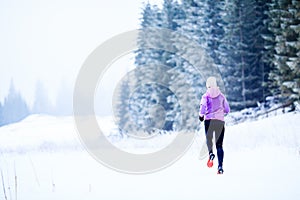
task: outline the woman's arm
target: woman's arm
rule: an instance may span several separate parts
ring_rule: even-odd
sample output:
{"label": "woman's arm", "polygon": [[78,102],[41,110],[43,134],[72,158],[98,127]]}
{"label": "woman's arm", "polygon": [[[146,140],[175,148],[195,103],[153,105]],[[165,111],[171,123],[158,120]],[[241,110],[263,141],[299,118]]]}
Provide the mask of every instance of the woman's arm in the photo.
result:
{"label": "woman's arm", "polygon": [[230,112],[230,107],[228,102],[225,96],[224,97],[224,113],[227,114]]}
{"label": "woman's arm", "polygon": [[203,95],[201,100],[200,105],[199,116],[202,117],[205,115],[207,106],[207,101],[205,95]]}

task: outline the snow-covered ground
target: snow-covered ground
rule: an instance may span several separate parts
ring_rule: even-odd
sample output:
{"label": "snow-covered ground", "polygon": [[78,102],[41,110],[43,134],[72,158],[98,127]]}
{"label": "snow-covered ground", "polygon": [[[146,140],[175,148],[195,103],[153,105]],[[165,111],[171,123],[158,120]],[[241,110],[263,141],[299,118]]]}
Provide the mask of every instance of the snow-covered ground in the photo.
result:
{"label": "snow-covered ground", "polygon": [[[119,173],[103,166],[91,157],[81,146],[72,117],[56,117],[36,115],[30,116],[21,122],[0,128],[0,168],[2,176],[0,180],[0,199],[17,200],[65,200],[128,199],[158,200],[163,199],[207,199],[211,200],[218,199],[299,199],[300,167],[300,114],[290,113],[226,127],[224,143],[225,154],[224,167],[225,173],[217,176],[215,165],[211,170],[206,167],[206,158],[199,161],[199,153],[204,141],[204,134],[203,129],[198,133],[193,145],[187,153],[178,161],[166,169],[155,173],[143,175],[132,175]],[[143,143],[143,146],[130,138],[120,138],[113,134],[116,129],[109,118],[98,119],[105,133],[115,145],[129,150],[140,149],[157,149],[169,143],[173,139],[173,135],[157,135],[157,145]]]}

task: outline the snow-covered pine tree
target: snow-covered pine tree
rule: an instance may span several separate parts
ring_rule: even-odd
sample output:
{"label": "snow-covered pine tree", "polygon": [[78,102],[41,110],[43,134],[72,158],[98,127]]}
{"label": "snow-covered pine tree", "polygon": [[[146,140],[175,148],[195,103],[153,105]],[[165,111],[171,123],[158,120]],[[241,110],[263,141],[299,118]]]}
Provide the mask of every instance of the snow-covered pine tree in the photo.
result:
{"label": "snow-covered pine tree", "polygon": [[[140,93],[140,95],[132,95],[131,98],[135,98],[133,102],[136,104],[129,107],[133,109],[131,113],[135,113],[134,115],[140,116],[136,120],[139,126],[144,127],[142,126],[151,127],[147,123],[151,124],[153,120],[150,113],[151,109],[158,106],[164,109],[165,115],[165,123],[163,127],[164,130],[173,130],[173,122],[175,114],[173,107],[174,107],[174,103],[167,100],[168,99],[175,99],[170,96],[175,95],[169,89],[170,78],[166,73],[167,70],[174,67],[174,63],[168,61],[174,54],[174,47],[172,37],[168,31],[161,31],[150,28],[160,28],[172,31],[176,30],[178,26],[176,19],[183,13],[178,9],[180,8],[177,2],[173,0],[165,0],[162,9],[160,9],[156,6],[152,6],[148,3],[145,7],[143,14],[141,25],[141,31],[138,42],[139,49],[138,49],[135,63],[138,70],[136,70],[136,86],[135,92]],[[147,44],[153,44],[159,48],[149,49]],[[150,80],[154,83],[148,84],[139,84],[144,83],[148,80]]]}
{"label": "snow-covered pine tree", "polygon": [[223,17],[221,16],[225,15],[224,9],[225,7],[225,0],[217,0],[215,1],[205,0],[204,9],[203,8],[204,15],[202,29],[205,36],[205,39],[207,44],[206,51],[208,54],[213,60],[215,64],[219,65],[221,64],[219,52],[219,47],[221,43],[225,33],[223,28],[224,24]]}
{"label": "snow-covered pine tree", "polygon": [[198,128],[197,117],[201,95],[205,92],[205,79],[210,75],[215,75],[219,73],[215,71],[213,60],[209,56],[206,51],[208,48],[206,36],[204,31],[205,25],[205,15],[204,11],[206,6],[206,2],[198,0],[193,1],[189,0],[182,1],[183,17],[176,20],[179,25],[179,27],[173,37],[174,44],[177,54],[169,61],[175,63],[176,63],[175,74],[172,78],[172,86],[176,87],[177,95],[181,100],[181,105],[176,105],[177,113],[182,111],[183,105],[187,110],[192,111],[188,116],[184,115],[182,121],[184,121],[186,129],[194,130]]}
{"label": "snow-covered pine tree", "polygon": [[22,97],[20,93],[17,91],[16,90],[14,86],[13,80],[11,80],[8,96],[4,99],[4,103],[2,109],[2,121],[0,125],[3,125],[11,123],[17,122],[23,119],[30,114],[28,107],[25,101]]}
{"label": "snow-covered pine tree", "polygon": [[245,97],[246,95],[247,106],[256,106],[258,101],[263,101],[265,98],[264,82],[265,78],[265,74],[268,73],[268,66],[263,65],[263,56],[265,52],[263,41],[262,34],[265,30],[264,20],[265,18],[264,11],[262,8],[263,5],[260,5],[258,0],[251,1],[245,1],[245,5],[246,9],[244,16],[245,31],[246,39],[245,43],[246,43],[248,47],[246,55],[245,60],[249,67],[245,70],[246,76],[246,92]]}
{"label": "snow-covered pine tree", "polygon": [[224,27],[225,35],[219,48],[221,57],[222,65],[220,69],[222,73],[223,81],[224,79],[225,88],[227,88],[227,98],[230,103],[231,107],[239,109],[239,108],[243,107],[243,94],[242,96],[243,87],[241,83],[242,74],[242,70],[238,63],[241,63],[240,58],[237,51],[237,44],[240,43],[239,32],[239,23],[240,25],[239,18],[238,5],[233,1],[227,1],[225,7],[226,15],[223,16],[223,19],[226,24]]}
{"label": "snow-covered pine tree", "polygon": [[0,127],[2,124],[3,118],[2,114],[3,110],[2,112],[3,109],[1,101],[0,104]]}
{"label": "snow-covered pine tree", "polygon": [[[184,18],[184,12],[177,0],[164,0],[162,10],[162,28],[171,31],[177,31],[180,26],[178,20]],[[178,99],[175,95],[176,91],[169,90],[169,88],[172,88],[172,75],[169,74],[166,78],[167,78],[166,82],[168,83],[167,87],[168,89],[162,94],[164,107],[166,111],[166,119],[165,130],[171,130],[176,127],[176,123],[178,126],[178,122],[176,118],[178,114],[176,108],[178,105]],[[172,50],[172,52],[166,51],[163,52],[162,63],[164,65],[169,67],[167,68],[173,68],[177,67],[175,62],[172,61],[176,54],[176,49],[174,43],[174,39],[172,34],[167,34],[163,36],[162,41],[165,48]],[[173,89],[177,89],[173,87]]]}
{"label": "snow-covered pine tree", "polygon": [[299,101],[300,99],[300,1],[296,0],[292,0],[292,4],[290,8],[289,7],[289,11],[292,15],[292,21],[289,25],[290,30],[291,28],[291,33],[288,35],[287,40],[288,40],[287,45],[291,47],[292,49],[292,55],[287,63],[289,66],[293,71],[293,78],[291,86],[292,94],[292,98]]}
{"label": "snow-covered pine tree", "polygon": [[138,40],[138,49],[136,52],[135,63],[136,67],[144,67],[150,63],[157,64],[159,64],[159,62],[161,55],[161,51],[147,48],[146,49],[147,43],[150,40],[155,42],[158,36],[159,36],[158,33],[148,32],[142,31],[147,28],[156,27],[161,27],[162,22],[161,21],[161,15],[162,15],[160,10],[157,6],[153,6],[149,3],[147,3],[144,8],[142,13],[141,24],[141,31]]}
{"label": "snow-covered pine tree", "polygon": [[72,89],[71,87],[66,81],[62,80],[60,84],[60,88],[59,88],[55,103],[54,112],[55,115],[62,116],[72,115],[73,101]]}
{"label": "snow-covered pine tree", "polygon": [[116,98],[115,104],[113,105],[114,113],[115,118],[118,125],[119,131],[121,135],[125,135],[128,134],[128,130],[131,130],[130,124],[132,124],[128,122],[131,120],[130,117],[130,113],[129,106],[127,102],[130,98],[131,91],[130,90],[131,86],[130,85],[130,80],[126,79],[124,79],[120,82],[120,86],[115,91],[116,93],[114,98]]}
{"label": "snow-covered pine tree", "polygon": [[279,26],[280,28],[280,18],[278,6],[273,0],[270,0],[267,4],[268,8],[266,12],[268,16],[265,20],[265,24],[268,28],[268,32],[267,33],[262,35],[265,41],[265,48],[267,51],[265,62],[269,63],[270,65],[270,70],[267,83],[268,84],[267,86],[270,90],[272,95],[276,95],[280,94],[280,89],[279,82],[277,81],[279,78],[279,72],[278,68],[274,65],[275,45],[276,45],[275,38],[275,32],[279,33],[280,31]]}
{"label": "snow-covered pine tree", "polygon": [[[135,63],[136,69],[128,74],[126,79],[125,77],[117,90],[116,89],[117,102],[114,109],[119,127],[123,134],[138,134],[138,130],[143,130],[151,128],[151,113],[149,112],[154,105],[161,104],[160,99],[160,86],[155,84],[155,79],[160,80],[163,75],[156,72],[154,69],[164,64],[163,59],[164,55],[162,49],[154,49],[148,48],[148,43],[159,45],[164,43],[161,43],[162,37],[159,32],[147,29],[153,27],[162,27],[162,15],[161,11],[157,6],[153,6],[148,2],[143,9],[141,21],[141,30],[138,37],[138,49],[135,53]],[[153,80],[152,83],[147,83],[148,80]]]}
{"label": "snow-covered pine tree", "polygon": [[220,46],[221,55],[223,64],[222,65],[222,74],[227,90],[228,99],[233,109],[239,109],[251,106],[255,106],[257,102],[263,100],[263,77],[264,77],[261,63],[262,59],[263,45],[261,45],[262,40],[261,33],[263,25],[263,16],[260,14],[258,15],[259,8],[256,0],[234,0],[232,1],[227,1],[225,5],[226,13],[223,18],[225,22],[224,31],[225,29],[225,36],[221,45]]}
{"label": "snow-covered pine tree", "polygon": [[[160,86],[155,84],[155,79],[160,80],[164,74],[158,72],[157,70],[160,66],[165,64],[164,59],[164,51],[161,49],[152,49],[147,47],[149,43],[158,46],[164,45],[163,41],[163,37],[161,33],[151,28],[156,27],[162,27],[162,12],[157,6],[153,6],[147,2],[142,14],[141,29],[138,39],[138,49],[136,52],[135,63],[137,70],[135,70],[135,83],[133,87],[134,89],[133,93],[129,102],[130,113],[132,121],[136,126],[139,130],[143,130],[151,126],[151,117],[149,111],[153,106],[157,104],[161,104],[161,102],[159,101],[161,94],[158,93]],[[147,83],[148,80],[152,80],[152,83]]]}
{"label": "snow-covered pine tree", "polygon": [[[135,88],[140,86],[137,85],[138,82],[144,74],[134,73],[135,74],[130,73],[130,78],[126,78],[122,79],[119,86],[116,90],[115,97],[116,98],[114,106],[114,113],[121,134],[128,134],[128,131],[134,130],[138,125],[139,112],[143,109],[143,105],[140,101],[131,101],[135,98],[140,99],[140,97],[132,93],[136,92]],[[146,33],[141,31],[138,40],[138,47],[139,47],[135,53],[135,66],[138,68],[145,68],[144,71],[146,70],[146,66],[149,63],[155,63],[158,53],[153,51],[150,49],[143,48],[146,46],[147,39],[152,39]],[[158,7],[154,7],[148,2],[144,7],[141,16],[141,30],[147,27],[151,27],[155,25],[159,12]],[[133,106],[129,104],[133,102]]]}
{"label": "snow-covered pine tree", "polygon": [[53,108],[46,94],[45,93],[46,91],[44,86],[42,82],[41,81],[37,81],[36,86],[35,95],[35,99],[32,110],[32,113],[37,114],[42,114],[40,113],[47,114],[53,114]]}
{"label": "snow-covered pine tree", "polygon": [[300,76],[300,64],[299,60],[300,54],[299,52],[300,46],[299,40],[300,36],[300,20],[299,16],[300,2],[295,0],[272,0],[268,5],[269,9],[268,14],[270,21],[268,25],[269,30],[272,32],[274,41],[274,49],[273,54],[270,58],[274,66],[274,67],[270,73],[270,77],[273,82],[273,84],[277,86],[278,90],[273,91],[273,95],[280,93],[282,97],[283,97],[295,100],[299,100]]}
{"label": "snow-covered pine tree", "polygon": [[276,89],[276,87],[270,79],[270,73],[271,69],[275,66],[272,63],[270,58],[272,57],[274,50],[274,36],[270,30],[268,29],[268,25],[270,22],[270,20],[267,13],[268,13],[268,3],[272,2],[270,0],[257,0],[257,9],[256,14],[258,17],[262,19],[262,24],[260,27],[260,32],[261,36],[262,37],[258,38],[260,42],[257,44],[260,45],[261,53],[261,60],[259,63],[260,67],[262,71],[262,79],[263,85],[262,90],[263,94],[262,95],[264,101],[268,95],[269,97],[272,93],[272,90]]}

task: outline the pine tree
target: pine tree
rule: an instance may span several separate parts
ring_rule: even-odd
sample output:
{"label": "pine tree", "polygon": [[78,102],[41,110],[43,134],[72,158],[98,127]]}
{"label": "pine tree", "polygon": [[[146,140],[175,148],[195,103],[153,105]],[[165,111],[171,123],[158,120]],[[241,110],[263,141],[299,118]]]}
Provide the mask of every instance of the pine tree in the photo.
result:
{"label": "pine tree", "polygon": [[240,102],[243,102],[242,90],[243,90],[241,82],[242,74],[242,68],[237,64],[241,63],[240,58],[238,61],[239,56],[237,51],[237,44],[240,43],[239,35],[239,24],[243,22],[239,22],[239,5],[236,5],[236,2],[228,1],[225,6],[226,15],[222,18],[226,24],[226,26],[224,26],[225,36],[222,41],[222,43],[219,48],[221,53],[222,66],[220,67],[225,85],[225,88],[231,88],[227,90],[227,98],[232,108],[236,107],[241,108]]}
{"label": "pine tree", "polygon": [[270,77],[273,83],[273,85],[277,86],[278,90],[273,90],[273,94],[278,94],[279,92],[282,97],[296,100],[299,99],[300,78],[299,65],[300,65],[299,58],[300,57],[299,53],[300,45],[299,41],[300,33],[299,26],[300,22],[299,15],[300,4],[299,1],[291,0],[287,1],[281,0],[272,0],[268,5],[269,9],[268,14],[270,21],[268,25],[269,30],[272,32],[274,41],[273,48],[274,49],[273,54],[270,58],[272,63],[274,67],[270,73]]}
{"label": "pine tree", "polygon": [[48,98],[45,93],[46,91],[44,86],[42,82],[41,81],[37,81],[36,86],[35,95],[35,99],[32,110],[32,113],[39,114],[51,114],[53,109],[50,103]]}
{"label": "pine tree", "polygon": [[[178,30],[174,33],[173,38],[174,45],[176,49],[176,53],[170,61],[176,64],[172,78],[170,85],[176,90],[177,103],[175,106],[178,119],[174,120],[185,124],[181,124],[184,129],[193,130],[197,129],[197,117],[201,95],[204,91],[205,80],[208,75],[214,73],[210,71],[212,63],[212,60],[207,57],[205,51],[207,44],[205,39],[205,35],[203,31],[203,16],[204,3],[201,1],[183,1],[181,6],[184,14],[178,19],[176,21],[179,25]],[[189,115],[185,115],[186,110],[192,111]]]}
{"label": "pine tree", "polygon": [[23,119],[27,116],[29,115],[29,110],[27,105],[25,101],[22,97],[19,92],[17,92],[14,85],[13,80],[11,80],[9,91],[9,92],[6,98],[5,98],[2,110],[2,123],[1,125],[17,122]]}
{"label": "pine tree", "polygon": [[249,67],[245,70],[246,76],[246,82],[245,80],[246,88],[246,94],[245,94],[247,102],[247,106],[256,106],[258,101],[263,101],[265,97],[265,93],[263,85],[264,85],[264,78],[267,71],[268,73],[268,67],[263,66],[263,56],[265,52],[263,41],[262,34],[265,30],[264,19],[265,17],[263,13],[264,11],[258,1],[256,0],[251,2],[249,1],[245,1],[246,10],[250,10],[250,12],[245,12],[244,17],[244,22],[245,26],[244,35],[246,35],[246,43],[248,47],[245,59]]}
{"label": "pine tree", "polygon": [[[161,11],[157,6],[153,6],[148,3],[143,10],[141,26],[141,30],[139,34],[138,43],[139,50],[136,52],[135,63],[137,69],[135,72],[134,84],[130,83],[132,90],[131,98],[129,103],[130,115],[131,123],[135,124],[136,130],[145,130],[148,126],[149,118],[149,114],[148,109],[154,104],[161,103],[157,101],[158,95],[155,89],[156,85],[144,83],[150,80],[159,79],[160,74],[157,74],[158,67],[162,65],[161,63],[163,56],[163,50],[159,49],[152,49],[148,47],[148,43],[157,46],[161,44],[162,36],[159,32],[154,29],[152,29],[153,27],[160,28],[162,24],[162,15]],[[152,94],[151,96],[144,94]]]}
{"label": "pine tree", "polygon": [[228,99],[233,109],[239,109],[251,106],[255,106],[257,101],[262,101],[264,97],[263,87],[264,73],[263,64],[262,66],[264,47],[262,44],[263,40],[262,38],[264,17],[257,1],[253,0],[236,0],[225,3],[227,13],[223,18],[225,22],[224,31],[225,29],[225,35],[223,42],[220,46],[221,55],[223,64],[221,69],[223,78],[225,82],[225,88],[231,88],[227,90]]}
{"label": "pine tree", "polygon": [[71,87],[64,81],[62,81],[60,85],[60,88],[58,92],[55,104],[54,110],[54,114],[60,116],[64,116],[71,115],[72,113],[73,103],[72,105],[73,100],[72,91]]}
{"label": "pine tree", "polygon": [[139,130],[144,130],[147,123],[147,119],[149,116],[148,109],[154,97],[144,95],[144,91],[148,92],[154,86],[142,84],[144,80],[148,80],[155,77],[155,72],[152,67],[159,66],[162,55],[162,51],[157,49],[149,49],[147,45],[150,42],[157,44],[160,36],[156,31],[144,31],[145,29],[153,27],[160,27],[162,15],[158,7],[147,3],[143,10],[141,21],[141,30],[138,37],[138,49],[135,53],[135,65],[137,69],[127,74],[126,78],[122,79],[121,82],[116,89],[115,95],[114,114],[121,134],[137,134]]}
{"label": "pine tree", "polygon": [[266,98],[266,97],[271,95],[273,90],[276,90],[277,87],[273,83],[270,79],[270,73],[274,66],[270,58],[271,58],[274,52],[274,36],[270,30],[268,28],[268,24],[270,23],[270,19],[268,16],[268,4],[272,0],[257,0],[257,15],[262,19],[262,23],[260,27],[260,32],[261,36],[259,39],[258,45],[260,45],[261,53],[261,58],[259,64],[262,71],[262,81],[263,85],[262,92],[263,92],[262,97],[265,102]]}
{"label": "pine tree", "polygon": [[220,46],[225,33],[224,30],[223,25],[224,27],[224,21],[222,16],[226,14],[224,10],[225,6],[225,1],[223,0],[218,0],[214,1],[206,0],[204,5],[203,12],[204,12],[202,29],[205,36],[206,46],[206,51],[208,55],[212,58],[215,64],[219,65],[221,64],[219,52],[219,46]]}
{"label": "pine tree", "polygon": [[[172,130],[173,126],[173,121],[171,116],[174,116],[174,102],[168,102],[167,99],[170,99],[173,94],[169,89],[170,81],[170,76],[166,75],[167,71],[174,66],[174,63],[170,62],[170,58],[174,55],[174,49],[172,37],[169,33],[177,29],[178,25],[175,20],[180,15],[178,3],[172,0],[165,0],[161,11],[158,7],[147,4],[144,10],[138,44],[139,48],[137,52],[136,61],[136,66],[138,69],[136,73],[136,83],[137,83],[135,92],[140,93],[140,95],[133,95],[135,105],[131,107],[133,112],[136,116],[140,116],[136,120],[140,127],[149,122],[153,123],[155,121],[149,112],[152,108],[162,108],[166,114],[165,122],[163,129],[168,130]],[[157,48],[150,49],[148,44],[154,45]],[[145,81],[153,82],[148,84]],[[161,29],[153,29],[153,27],[159,28]],[[142,85],[139,83],[146,83]]]}
{"label": "pine tree", "polygon": [[148,42],[152,42],[157,43],[157,38],[159,38],[159,33],[155,32],[142,31],[148,28],[155,27],[160,27],[161,25],[161,13],[158,7],[156,6],[152,6],[151,4],[147,3],[144,9],[142,14],[141,31],[138,40],[138,45],[139,49],[136,52],[135,63],[136,67],[145,67],[145,65],[149,65],[151,63],[155,64],[159,64],[160,57],[161,53],[159,50],[147,48],[147,44]]}
{"label": "pine tree", "polygon": [[[173,68],[177,67],[175,62],[172,62],[172,60],[176,55],[176,50],[173,35],[169,33],[177,31],[180,27],[178,20],[184,18],[184,13],[179,3],[175,0],[164,0],[162,11],[162,23],[161,27],[169,31],[162,33],[162,41],[161,41],[164,45],[164,49],[169,49],[173,52],[164,51],[162,55],[161,62],[164,66],[168,66],[168,68]],[[166,113],[166,122],[163,130],[171,130],[175,127],[178,122],[176,116],[177,110],[174,108],[177,107],[178,102],[174,101],[176,98],[174,91],[169,90],[169,88],[172,88],[172,73],[168,73],[168,75],[163,76],[166,83],[165,88],[161,92],[160,97],[160,101]]]}
{"label": "pine tree", "polygon": [[129,84],[131,83],[129,79],[124,79],[120,81],[119,87],[116,88],[115,92],[113,108],[114,112],[114,116],[116,117],[116,121],[121,135],[125,135],[129,133],[127,132],[133,129],[131,120],[131,115],[129,107],[131,92],[130,88],[133,87]]}
{"label": "pine tree", "polygon": [[2,125],[3,117],[2,113],[3,111],[2,103],[0,101],[0,127]]}

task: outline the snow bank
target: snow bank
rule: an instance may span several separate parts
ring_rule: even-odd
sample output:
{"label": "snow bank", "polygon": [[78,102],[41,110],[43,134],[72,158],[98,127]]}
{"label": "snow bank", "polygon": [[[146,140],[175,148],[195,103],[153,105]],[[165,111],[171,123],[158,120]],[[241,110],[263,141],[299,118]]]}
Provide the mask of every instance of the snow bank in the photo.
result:
{"label": "snow bank", "polygon": [[253,148],[265,146],[273,146],[291,148],[300,150],[300,136],[299,132],[300,124],[300,114],[292,113],[288,113],[286,114],[280,115],[273,117],[266,118],[255,121],[251,121],[232,126],[228,126],[226,129],[225,143],[226,147],[235,149],[248,148]]}

